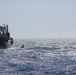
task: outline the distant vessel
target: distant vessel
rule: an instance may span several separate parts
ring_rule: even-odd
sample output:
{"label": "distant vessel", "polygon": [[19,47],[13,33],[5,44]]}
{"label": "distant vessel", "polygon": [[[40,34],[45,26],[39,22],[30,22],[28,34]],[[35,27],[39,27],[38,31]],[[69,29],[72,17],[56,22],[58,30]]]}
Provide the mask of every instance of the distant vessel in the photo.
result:
{"label": "distant vessel", "polygon": [[10,34],[8,30],[8,25],[3,24],[5,25],[0,25],[0,49],[5,49],[11,46],[12,44],[13,46],[13,38],[10,37]]}

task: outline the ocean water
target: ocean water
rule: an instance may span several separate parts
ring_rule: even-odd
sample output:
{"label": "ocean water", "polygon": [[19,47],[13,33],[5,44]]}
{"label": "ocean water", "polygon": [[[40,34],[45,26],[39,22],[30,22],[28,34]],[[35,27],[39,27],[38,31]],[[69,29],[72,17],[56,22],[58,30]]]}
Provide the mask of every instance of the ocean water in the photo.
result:
{"label": "ocean water", "polygon": [[[0,75],[76,75],[76,39],[14,39],[14,43],[13,47],[6,49],[0,49]],[[23,43],[25,47],[26,48],[20,48]]]}

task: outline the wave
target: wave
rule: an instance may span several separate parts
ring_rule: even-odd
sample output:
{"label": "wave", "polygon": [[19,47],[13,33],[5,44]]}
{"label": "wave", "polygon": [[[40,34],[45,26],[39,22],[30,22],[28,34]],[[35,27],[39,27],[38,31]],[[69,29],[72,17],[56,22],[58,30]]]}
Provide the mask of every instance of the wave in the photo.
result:
{"label": "wave", "polygon": [[55,48],[57,47],[50,47],[52,48],[46,47],[30,47],[27,49],[34,49],[38,50],[36,49],[41,50],[50,50],[61,49],[60,47]]}

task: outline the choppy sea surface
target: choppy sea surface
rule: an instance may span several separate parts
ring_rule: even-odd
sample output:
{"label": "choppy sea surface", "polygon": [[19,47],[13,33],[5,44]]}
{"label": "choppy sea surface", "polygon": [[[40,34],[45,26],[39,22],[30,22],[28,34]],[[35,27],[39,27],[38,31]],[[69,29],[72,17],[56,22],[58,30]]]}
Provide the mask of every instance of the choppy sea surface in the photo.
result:
{"label": "choppy sea surface", "polygon": [[[13,47],[6,49],[0,49],[0,75],[76,75],[76,39],[14,39],[14,43]],[[23,43],[25,47],[26,48],[20,48]]]}

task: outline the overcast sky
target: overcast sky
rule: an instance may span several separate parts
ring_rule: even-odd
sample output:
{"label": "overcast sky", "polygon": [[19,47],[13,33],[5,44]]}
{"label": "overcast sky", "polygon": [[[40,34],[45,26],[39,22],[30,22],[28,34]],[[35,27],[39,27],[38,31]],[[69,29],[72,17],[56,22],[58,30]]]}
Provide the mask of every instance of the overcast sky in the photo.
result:
{"label": "overcast sky", "polygon": [[9,25],[9,30],[11,34],[12,37],[15,38],[69,38],[76,37],[76,0],[0,0],[0,24],[3,24],[4,23]]}

